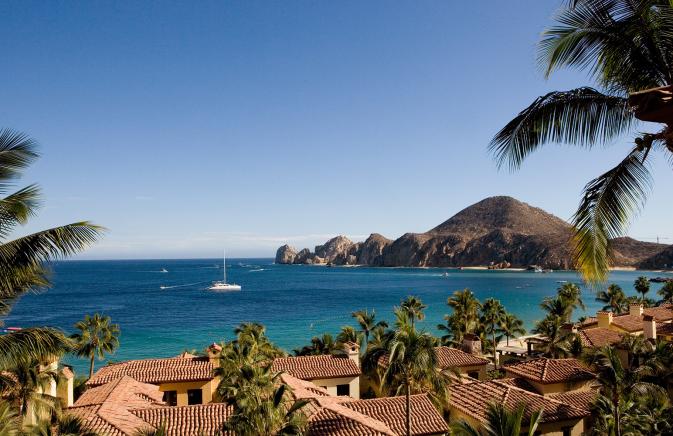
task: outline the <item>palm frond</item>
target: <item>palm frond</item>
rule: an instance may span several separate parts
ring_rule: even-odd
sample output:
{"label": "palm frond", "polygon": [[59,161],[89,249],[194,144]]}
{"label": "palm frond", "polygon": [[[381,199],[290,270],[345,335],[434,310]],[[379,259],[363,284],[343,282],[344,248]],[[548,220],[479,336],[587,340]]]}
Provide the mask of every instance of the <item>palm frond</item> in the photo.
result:
{"label": "palm frond", "polygon": [[587,147],[607,143],[630,129],[635,120],[625,98],[621,97],[606,95],[592,88],[584,87],[568,91],[552,92],[538,98],[498,132],[492,140],[489,147],[499,167],[506,165],[513,169],[517,169],[526,157],[545,143],[566,143]]}
{"label": "palm frond", "polygon": [[0,238],[5,239],[18,224],[25,224],[29,218],[34,214],[35,210],[39,205],[40,189],[35,185],[30,185],[0,200]]}
{"label": "palm frond", "polygon": [[[0,132],[0,180],[6,180],[18,177],[24,169],[34,161],[38,156],[36,151],[37,145],[36,141],[24,134],[10,129],[2,129]],[[0,192],[7,186],[4,182],[0,182]]]}
{"label": "palm frond", "polygon": [[34,360],[41,361],[50,356],[58,356],[68,351],[72,350],[72,344],[70,340],[64,336],[62,332],[51,328],[28,328],[2,336],[0,336],[0,368],[1,370],[18,366],[22,362]]}
{"label": "palm frond", "polygon": [[606,280],[610,262],[609,240],[623,235],[633,215],[642,207],[651,186],[651,176],[645,164],[646,151],[636,148],[622,161],[615,167],[590,182],[585,188],[584,196],[572,220],[575,228],[573,258],[584,279],[592,284]]}

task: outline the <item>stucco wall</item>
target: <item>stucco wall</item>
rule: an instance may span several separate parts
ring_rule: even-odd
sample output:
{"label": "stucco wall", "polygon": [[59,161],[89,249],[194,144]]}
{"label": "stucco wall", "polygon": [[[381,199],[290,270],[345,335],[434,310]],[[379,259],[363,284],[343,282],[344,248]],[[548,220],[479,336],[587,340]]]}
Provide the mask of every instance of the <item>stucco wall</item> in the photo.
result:
{"label": "stucco wall", "polygon": [[360,399],[360,384],[359,377],[355,377],[337,378],[326,379],[322,379],[310,380],[315,385],[321,387],[325,387],[330,394],[336,396],[337,394],[337,385],[349,384],[350,396],[355,399]]}
{"label": "stucco wall", "polygon": [[166,383],[158,385],[161,392],[172,391],[177,391],[177,406],[184,406],[188,405],[188,396],[187,391],[194,389],[201,389],[202,393],[202,403],[207,404],[213,402],[213,395],[217,386],[218,382],[215,378],[210,381],[180,382],[181,383]]}

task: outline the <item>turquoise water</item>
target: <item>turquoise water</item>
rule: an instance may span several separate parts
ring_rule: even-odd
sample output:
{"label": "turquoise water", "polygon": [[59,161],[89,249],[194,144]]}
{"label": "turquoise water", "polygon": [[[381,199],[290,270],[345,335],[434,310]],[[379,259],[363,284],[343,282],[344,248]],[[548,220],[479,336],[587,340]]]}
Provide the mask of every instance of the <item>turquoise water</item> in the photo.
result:
{"label": "turquoise water", "polygon": [[[392,309],[405,295],[416,294],[427,304],[426,319],[418,325],[434,332],[436,325],[448,311],[445,299],[454,291],[469,286],[480,300],[491,296],[500,299],[509,311],[516,313],[530,327],[543,315],[537,306],[544,297],[553,295],[561,280],[578,281],[574,272],[557,272],[542,274],[527,272],[400,268],[358,268],[287,265],[274,265],[272,259],[232,259],[228,261],[228,281],[243,285],[243,292],[213,293],[205,290],[211,281],[221,279],[221,260],[193,260],[73,261],[54,264],[53,288],[43,293],[23,296],[5,322],[6,326],[55,326],[72,333],[72,325],[86,313],[100,312],[111,316],[121,327],[121,347],[111,360],[178,355],[183,350],[202,349],[211,342],[231,338],[233,327],[244,321],[258,321],[265,325],[272,340],[289,351],[306,343],[312,336],[327,332],[336,333],[342,325],[352,324],[350,312],[363,308],[374,309],[381,318],[390,319]],[[613,272],[610,280],[621,285],[627,293],[633,294],[632,282],[639,275],[654,276],[662,274],[635,272]],[[593,314],[600,307],[586,290],[584,298],[589,313]],[[80,374],[85,371],[85,362],[79,360],[72,362]],[[660,285],[654,284],[650,297]]]}

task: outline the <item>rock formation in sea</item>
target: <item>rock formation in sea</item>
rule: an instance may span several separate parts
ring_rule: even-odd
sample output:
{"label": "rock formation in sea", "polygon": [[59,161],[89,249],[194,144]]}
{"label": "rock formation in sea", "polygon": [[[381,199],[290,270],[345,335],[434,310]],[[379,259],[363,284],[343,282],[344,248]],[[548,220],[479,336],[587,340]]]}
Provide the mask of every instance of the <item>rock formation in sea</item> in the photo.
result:
{"label": "rock formation in sea", "polygon": [[[569,243],[572,232],[571,227],[567,222],[551,214],[510,197],[501,196],[487,198],[464,209],[446,221],[424,233],[408,233],[395,240],[390,240],[377,233],[372,234],[363,242],[353,242],[345,236],[338,236],[315,248],[314,254],[305,248],[298,253],[294,248],[286,245],[278,249],[275,263],[322,263],[344,265],[432,267],[487,266],[494,268],[538,266],[554,269],[570,269],[572,265]],[[665,249],[666,245],[643,242],[628,238],[619,238],[611,241],[616,266],[641,266],[647,261],[651,263],[662,262],[657,256]]]}

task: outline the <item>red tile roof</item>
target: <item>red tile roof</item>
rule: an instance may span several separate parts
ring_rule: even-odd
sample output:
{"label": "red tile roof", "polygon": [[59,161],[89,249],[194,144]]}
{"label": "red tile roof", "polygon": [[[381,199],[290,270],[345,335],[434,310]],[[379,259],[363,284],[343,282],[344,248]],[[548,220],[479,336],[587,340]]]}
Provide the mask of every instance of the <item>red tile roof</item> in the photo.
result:
{"label": "red tile roof", "polygon": [[520,362],[504,366],[503,369],[509,374],[524,378],[528,380],[543,384],[560,383],[593,379],[596,376],[588,370],[576,359],[558,359],[541,358],[532,360]]}
{"label": "red tile roof", "polygon": [[[405,396],[351,401],[341,405],[371,417],[384,423],[396,433],[404,436],[406,427],[406,409]],[[411,419],[411,432],[415,435],[430,435],[447,432],[448,426],[426,393],[410,396],[412,414]]]}
{"label": "red tile roof", "polygon": [[303,356],[278,358],[273,361],[272,367],[272,371],[279,372],[285,372],[295,377],[305,380],[327,379],[331,378],[350,377],[355,377],[360,375],[361,371],[357,363],[350,358],[330,355],[318,355],[316,356]]}
{"label": "red tile roof", "polygon": [[612,320],[612,324],[630,333],[641,331],[643,330],[643,315],[647,315],[651,316],[658,322],[667,322],[673,320],[673,306],[665,303],[664,305],[650,308],[644,308],[642,315],[630,315],[632,314],[613,315]]}
{"label": "red tile roof", "polygon": [[[143,409],[137,409],[130,411],[135,415],[150,425],[155,428],[164,425],[168,436],[179,436],[192,435],[207,436],[222,435],[222,433],[218,433],[231,414],[233,408],[224,403],[212,403],[208,404],[174,407],[167,407]],[[229,434],[227,431],[223,436]]]}
{"label": "red tile roof", "polygon": [[590,413],[592,403],[597,399],[598,392],[591,390],[587,391],[577,391],[554,394],[550,395],[551,398],[563,404],[572,406],[587,413]]}
{"label": "red tile roof", "polygon": [[557,401],[552,398],[529,392],[503,382],[494,380],[487,382],[478,382],[460,385],[456,384],[449,387],[450,394],[449,401],[450,406],[459,410],[463,413],[481,422],[486,422],[486,413],[490,404],[504,404],[508,409],[515,410],[520,404],[524,404],[524,420],[528,420],[533,413],[543,409],[541,422],[546,423],[580,419],[589,415],[585,411]]}
{"label": "red tile roof", "polygon": [[132,360],[102,367],[87,383],[88,386],[99,386],[122,376],[127,375],[140,382],[156,384],[178,382],[209,380],[213,378],[213,366],[207,357],[195,357],[188,355],[184,357],[178,357],[158,359]]}
{"label": "red tile roof", "polygon": [[608,328],[600,327],[596,327],[578,331],[581,342],[584,347],[601,347],[607,345],[613,345],[622,341],[624,335]]}
{"label": "red tile roof", "polygon": [[67,413],[77,416],[85,420],[94,431],[111,436],[133,435],[140,426],[147,426],[146,422],[129,411],[134,408],[150,408],[163,406],[162,394],[157,386],[139,382],[128,376],[125,376],[101,386],[91,388],[85,391],[71,407],[67,409]]}
{"label": "red tile roof", "polygon": [[[445,346],[435,347],[435,351],[438,361],[438,367],[442,369],[468,367],[485,365],[489,363],[489,360],[481,357],[470,354],[458,349]],[[388,355],[382,355],[379,359],[379,365],[386,367],[388,363]]]}
{"label": "red tile roof", "polygon": [[321,408],[308,419],[308,435],[314,436],[399,436],[381,422],[336,404],[334,405],[327,405]]}

